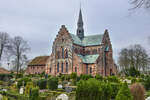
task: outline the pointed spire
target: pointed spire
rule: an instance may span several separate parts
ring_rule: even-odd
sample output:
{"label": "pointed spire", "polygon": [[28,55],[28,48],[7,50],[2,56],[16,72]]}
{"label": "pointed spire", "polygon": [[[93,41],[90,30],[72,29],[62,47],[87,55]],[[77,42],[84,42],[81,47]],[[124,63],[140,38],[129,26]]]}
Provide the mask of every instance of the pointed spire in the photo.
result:
{"label": "pointed spire", "polygon": [[78,21],[78,27],[81,25],[83,25],[82,12],[80,7],[80,9]]}
{"label": "pointed spire", "polygon": [[78,26],[77,29],[77,36],[82,40],[84,37],[84,30],[83,25],[82,12],[80,7],[80,9],[79,16],[77,26]]}

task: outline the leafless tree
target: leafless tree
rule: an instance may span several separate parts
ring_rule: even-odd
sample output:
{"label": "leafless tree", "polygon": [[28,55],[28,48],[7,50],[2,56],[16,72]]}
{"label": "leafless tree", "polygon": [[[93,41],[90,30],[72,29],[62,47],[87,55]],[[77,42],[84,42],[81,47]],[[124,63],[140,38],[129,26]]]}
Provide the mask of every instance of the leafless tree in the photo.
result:
{"label": "leafless tree", "polygon": [[30,49],[28,43],[27,45],[27,41],[25,41],[22,37],[18,36],[14,37],[11,41],[11,48],[10,46],[9,50],[13,58],[14,57],[15,58],[14,62],[16,63],[16,67],[17,73],[17,75],[20,68],[21,70],[22,62],[24,62],[23,59],[25,59],[27,51],[31,50]]}
{"label": "leafless tree", "polygon": [[10,38],[8,33],[4,32],[0,32],[0,61],[1,63],[2,56],[5,51],[7,48],[8,46],[9,48],[9,42]]}
{"label": "leafless tree", "polygon": [[125,71],[125,69],[129,69],[129,68],[133,67],[140,71],[142,70],[144,73],[146,69],[148,69],[149,64],[150,60],[148,54],[147,55],[146,51],[141,45],[137,44],[135,45],[133,45],[127,48],[122,49],[120,53],[118,62],[120,66],[122,69],[123,70]]}
{"label": "leafless tree", "polygon": [[142,7],[148,9],[150,8],[150,0],[129,0],[129,3],[135,6],[131,9],[141,8]]}
{"label": "leafless tree", "polygon": [[[20,58],[20,63],[19,61],[20,68],[19,66],[19,71],[23,71],[26,67],[29,62],[29,61],[26,55],[22,55]],[[10,69],[13,71],[17,71],[17,59],[16,58],[12,60],[11,63],[12,68]]]}

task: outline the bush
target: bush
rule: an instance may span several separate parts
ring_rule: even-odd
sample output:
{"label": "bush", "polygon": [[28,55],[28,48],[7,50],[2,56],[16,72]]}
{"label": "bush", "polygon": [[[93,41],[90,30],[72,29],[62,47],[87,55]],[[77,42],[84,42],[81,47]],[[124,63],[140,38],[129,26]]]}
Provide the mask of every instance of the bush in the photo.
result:
{"label": "bush", "polygon": [[32,82],[27,82],[27,84],[25,88],[25,94],[28,95],[29,95],[30,91],[30,89],[34,87]]}
{"label": "bush", "polygon": [[23,74],[22,73],[18,73],[16,76],[16,78],[23,78]]}
{"label": "bush", "polygon": [[137,81],[136,78],[132,78],[131,81],[132,84],[136,82]]}
{"label": "bush", "polygon": [[38,81],[37,84],[38,85],[40,89],[46,89],[47,85],[47,80],[46,79],[42,79]]}
{"label": "bush", "polygon": [[103,77],[98,74],[95,76],[96,79],[102,81],[103,79]]}
{"label": "bush", "polygon": [[73,72],[70,77],[72,77],[70,78],[76,80],[77,78],[77,73]]}
{"label": "bush", "polygon": [[80,77],[81,80],[89,80],[87,79],[93,78],[93,76],[84,74],[81,74]]}
{"label": "bush", "polygon": [[108,76],[107,79],[109,82],[113,82],[118,83],[120,82],[118,78],[115,76]]}
{"label": "bush", "polygon": [[52,90],[53,90],[57,89],[58,85],[58,79],[55,77],[51,77],[48,81],[48,88]]}
{"label": "bush", "polygon": [[27,77],[24,78],[20,79],[17,84],[17,86],[19,89],[22,85],[23,87],[23,83],[24,81],[24,86],[26,86],[27,82],[30,82],[32,80]]}
{"label": "bush", "polygon": [[29,98],[29,100],[38,100],[39,96],[39,89],[37,88],[32,88],[31,91]]}
{"label": "bush", "polygon": [[131,85],[130,88],[131,93],[133,97],[133,100],[145,100],[144,97],[145,91],[144,87],[140,84],[139,83],[135,83]]}
{"label": "bush", "polygon": [[143,83],[146,90],[149,90],[150,88],[150,76],[145,76],[144,81]]}
{"label": "bush", "polygon": [[115,100],[133,100],[133,96],[132,96],[127,84],[128,83],[124,83],[121,87],[117,95]]}
{"label": "bush", "polygon": [[111,96],[111,88],[109,83],[107,83],[101,82],[97,80],[92,78],[93,79],[85,80],[80,80],[77,85],[76,94],[76,100],[109,100]]}
{"label": "bush", "polygon": [[14,77],[10,74],[0,74],[0,80],[3,81],[7,81],[11,79],[12,78]]}
{"label": "bush", "polygon": [[120,83],[110,83],[112,89],[112,93],[111,98],[114,99],[115,99],[116,96],[120,88]]}

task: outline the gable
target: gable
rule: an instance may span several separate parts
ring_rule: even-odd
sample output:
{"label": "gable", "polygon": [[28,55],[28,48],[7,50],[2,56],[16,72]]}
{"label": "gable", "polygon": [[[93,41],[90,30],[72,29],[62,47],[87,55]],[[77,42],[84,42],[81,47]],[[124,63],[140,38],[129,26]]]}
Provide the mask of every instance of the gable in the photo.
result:
{"label": "gable", "polygon": [[100,45],[102,43],[103,35],[103,34],[98,35],[94,35],[86,36],[82,39],[84,40],[81,40],[78,38],[79,37],[73,34],[70,34],[73,40],[73,43],[78,45],[85,46],[91,46]]}

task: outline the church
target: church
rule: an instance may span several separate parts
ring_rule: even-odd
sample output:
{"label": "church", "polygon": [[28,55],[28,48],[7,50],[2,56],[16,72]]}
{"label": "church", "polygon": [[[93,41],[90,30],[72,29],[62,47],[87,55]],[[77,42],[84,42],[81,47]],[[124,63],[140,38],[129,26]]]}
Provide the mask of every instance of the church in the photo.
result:
{"label": "church", "polygon": [[50,74],[48,75],[56,76],[60,74],[72,74],[70,73],[75,72],[78,74],[76,75],[86,74],[90,74],[94,76],[97,74],[104,76],[115,75],[117,72],[117,68],[115,63],[113,59],[113,53],[112,46],[109,35],[108,30],[105,30],[103,34],[99,34],[86,36],[84,32],[84,24],[82,16],[82,12],[80,8],[79,16],[77,24],[77,29],[76,34],[71,34],[65,26],[66,25],[62,25],[53,43],[52,49],[52,53],[51,54],[47,60],[45,66],[45,73]]}

